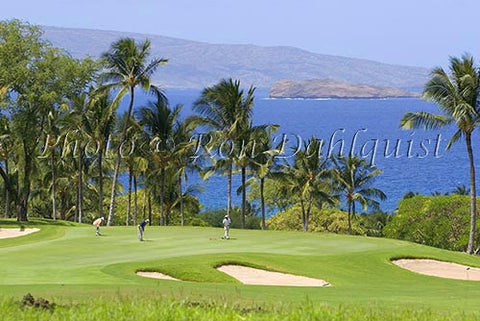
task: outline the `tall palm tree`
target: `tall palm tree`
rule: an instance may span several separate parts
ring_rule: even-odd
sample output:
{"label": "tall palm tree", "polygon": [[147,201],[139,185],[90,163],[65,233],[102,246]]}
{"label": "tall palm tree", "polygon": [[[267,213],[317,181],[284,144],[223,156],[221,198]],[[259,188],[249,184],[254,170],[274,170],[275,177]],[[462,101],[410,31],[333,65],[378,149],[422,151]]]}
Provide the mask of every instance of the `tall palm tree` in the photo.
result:
{"label": "tall palm tree", "polygon": [[[192,117],[197,124],[205,126],[211,130],[213,135],[219,138],[222,143],[229,142],[233,144],[237,143],[242,131],[250,122],[254,100],[254,93],[255,89],[252,85],[246,93],[240,88],[240,80],[224,79],[217,84],[204,89],[199,99],[194,103],[193,110],[201,116]],[[222,161],[217,163],[220,165],[226,165],[227,175],[227,215],[230,215],[231,206],[232,177],[234,154],[228,153],[226,160],[226,164]]]}
{"label": "tall palm tree", "polygon": [[178,116],[181,110],[182,106],[178,105],[172,110],[164,99],[159,96],[156,102],[150,103],[148,107],[142,107],[139,111],[139,123],[142,125],[147,136],[152,145],[152,160],[155,166],[155,170],[150,175],[155,175],[159,174],[160,180],[160,215],[161,219],[160,224],[163,225],[166,223],[165,218],[165,206],[164,202],[166,182],[166,173],[167,169],[172,163],[173,157],[172,153],[175,147],[173,136]]}
{"label": "tall palm tree", "polygon": [[[0,159],[2,159],[4,163],[4,171],[6,176],[10,178],[10,166],[9,160],[14,153],[14,144],[10,127],[10,121],[7,117],[2,115],[0,118]],[[10,209],[11,197],[9,189],[5,181],[4,180],[5,214],[5,218],[10,218]]]}
{"label": "tall palm tree", "polygon": [[[103,87],[120,89],[114,100],[116,106],[123,96],[128,93],[130,94],[130,100],[127,112],[127,119],[130,118],[133,109],[135,88],[140,86],[147,91],[154,91],[159,98],[166,99],[159,89],[151,84],[151,76],[156,70],[158,66],[167,63],[168,59],[158,58],[154,58],[147,63],[147,59],[150,53],[150,41],[146,40],[141,44],[137,45],[134,39],[130,38],[123,38],[113,43],[109,51],[103,54],[102,57],[108,70],[100,77],[106,83]],[[115,188],[118,177],[121,159],[121,147],[125,139],[128,123],[129,122],[125,122],[121,134],[120,143],[117,149],[117,159],[115,165],[111,196],[108,220],[107,225],[112,225],[113,221],[115,202]]]}
{"label": "tall palm tree", "polygon": [[376,199],[385,200],[386,196],[384,192],[371,186],[374,178],[382,173],[382,171],[371,166],[363,159],[355,155],[350,155],[347,157],[341,156],[334,160],[336,167],[334,171],[334,180],[346,201],[347,205],[348,227],[349,234],[352,234],[351,218],[356,216],[356,202],[360,203],[365,211],[370,206],[375,209],[379,209],[379,203]]}
{"label": "tall palm tree", "polygon": [[55,110],[50,111],[47,116],[47,120],[45,128],[46,140],[45,152],[50,154],[49,157],[51,173],[51,187],[52,209],[52,219],[56,220],[57,217],[56,212],[57,205],[56,204],[56,178],[57,171],[56,164],[56,151],[58,147],[57,142],[60,135],[60,124],[62,115],[62,111],[60,108]]}
{"label": "tall palm tree", "polygon": [[292,194],[296,195],[301,206],[303,227],[304,231],[308,231],[308,227],[312,206],[316,205],[321,208],[324,203],[332,205],[336,202],[335,197],[331,195],[331,172],[326,160],[321,157],[320,141],[317,138],[313,137],[305,143],[305,148],[296,154],[292,165],[288,164],[283,165],[285,174],[279,177],[288,188]]}
{"label": "tall palm tree", "polygon": [[98,209],[98,213],[99,217],[103,217],[104,197],[104,178],[103,174],[104,170],[104,158],[109,140],[114,131],[116,120],[115,106],[114,105],[109,97],[109,91],[91,91],[90,103],[89,103],[87,115],[87,127],[91,140],[96,143],[96,150],[95,152],[98,175],[97,179],[98,187],[98,196],[99,200]]}
{"label": "tall palm tree", "polygon": [[253,174],[253,178],[259,179],[260,187],[260,199],[262,222],[262,230],[266,230],[265,215],[265,200],[264,193],[265,181],[271,172],[272,169],[275,165],[275,155],[279,153],[279,150],[273,148],[272,143],[271,135],[278,129],[279,125],[270,125],[255,132],[253,140],[255,147],[251,155],[249,166]]}
{"label": "tall palm tree", "polygon": [[89,98],[87,92],[83,92],[71,97],[69,103],[69,113],[64,117],[65,129],[68,129],[75,139],[75,147],[73,152],[77,162],[77,195],[76,210],[78,221],[80,224],[83,219],[84,189],[85,187],[84,177],[85,167],[85,153],[86,143],[89,139],[88,118],[87,119],[88,112]]}
{"label": "tall palm tree", "polygon": [[[134,225],[136,225],[137,217],[137,190],[136,179],[139,173],[144,170],[148,166],[147,161],[143,154],[145,153],[145,144],[142,144],[143,138],[143,131],[141,125],[136,121],[134,117],[130,117],[130,124],[126,134],[128,141],[132,143],[135,148],[124,157],[125,161],[125,168],[128,173],[127,207],[126,218],[126,225],[128,226],[132,220]],[[132,183],[134,186],[134,206],[133,215],[131,215]],[[124,116],[120,121],[121,126],[126,119]]]}
{"label": "tall palm tree", "polygon": [[[269,148],[271,143],[270,135],[273,127],[275,131],[278,126],[274,125],[265,125],[253,126],[251,123],[243,127],[239,137],[239,141],[236,145],[234,162],[241,170],[241,184],[239,191],[242,195],[241,215],[242,217],[242,228],[245,228],[245,221],[247,206],[246,189],[247,191],[247,183],[246,179],[247,175],[247,169],[250,168],[260,169],[258,161],[264,161],[271,166],[272,157],[270,155],[273,151]],[[264,176],[260,178],[260,187],[261,195],[263,192]],[[265,215],[263,206],[262,218]],[[264,166],[268,164],[261,164]]]}
{"label": "tall palm tree", "polygon": [[187,169],[198,170],[198,166],[193,162],[191,162],[194,152],[193,148],[197,142],[192,138],[195,125],[189,118],[183,121],[177,121],[173,134],[173,140],[175,144],[173,153],[174,157],[174,165],[177,171],[176,175],[178,180],[178,192],[181,221],[181,225],[184,226],[185,224],[184,198],[183,181],[187,182]]}
{"label": "tall palm tree", "polygon": [[435,102],[442,114],[441,115],[424,112],[410,112],[405,114],[400,122],[400,126],[405,129],[421,128],[430,129],[435,129],[440,128],[454,124],[458,129],[451,138],[447,146],[447,150],[456,142],[463,137],[465,140],[469,161],[470,173],[470,187],[471,211],[469,241],[467,247],[467,253],[472,254],[474,250],[477,211],[476,204],[476,189],[474,160],[471,137],[473,132],[479,121],[479,105],[478,96],[480,88],[480,71],[475,65],[474,59],[470,55],[465,55],[460,58],[450,57],[450,75],[441,68],[435,68],[431,73],[431,77],[425,86],[423,96],[427,100]]}

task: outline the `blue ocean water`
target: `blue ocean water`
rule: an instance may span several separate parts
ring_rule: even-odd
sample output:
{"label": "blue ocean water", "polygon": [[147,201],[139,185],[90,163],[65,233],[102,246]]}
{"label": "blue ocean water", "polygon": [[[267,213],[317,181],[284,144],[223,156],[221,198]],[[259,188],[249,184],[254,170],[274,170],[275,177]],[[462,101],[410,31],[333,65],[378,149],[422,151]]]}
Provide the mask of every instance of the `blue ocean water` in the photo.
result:
{"label": "blue ocean water", "polygon": [[[344,155],[348,154],[353,147],[354,153],[366,155],[366,160],[373,163],[384,172],[375,182],[375,186],[384,191],[389,198],[381,203],[382,210],[392,212],[397,208],[398,202],[404,194],[410,191],[428,195],[436,191],[444,193],[453,191],[456,186],[463,185],[469,186],[469,173],[468,160],[464,140],[459,140],[449,151],[445,150],[448,142],[454,132],[454,127],[435,131],[414,130],[408,131],[399,129],[399,121],[407,111],[423,111],[438,113],[437,107],[433,104],[416,98],[394,99],[342,99],[320,100],[269,99],[266,91],[257,91],[253,118],[254,124],[277,124],[281,126],[276,134],[278,142],[285,137],[290,141],[286,145],[284,158],[291,156],[290,148],[309,139],[313,135],[324,140],[323,154],[327,155],[330,149],[332,153],[338,153],[341,148]],[[204,191],[198,196],[205,208],[224,208],[226,204],[226,178],[222,176],[213,176],[207,181],[203,181],[196,175],[190,175],[188,183],[205,185]],[[168,90],[166,93],[172,106],[178,104],[184,104],[182,117],[192,114],[191,106],[201,93],[197,90]],[[136,96],[136,106],[145,105],[149,97],[141,94]],[[479,156],[478,145],[479,137],[476,133],[473,138],[475,158]],[[239,177],[234,177],[234,192],[240,183]],[[240,205],[239,197],[234,196],[233,201],[234,205]]]}

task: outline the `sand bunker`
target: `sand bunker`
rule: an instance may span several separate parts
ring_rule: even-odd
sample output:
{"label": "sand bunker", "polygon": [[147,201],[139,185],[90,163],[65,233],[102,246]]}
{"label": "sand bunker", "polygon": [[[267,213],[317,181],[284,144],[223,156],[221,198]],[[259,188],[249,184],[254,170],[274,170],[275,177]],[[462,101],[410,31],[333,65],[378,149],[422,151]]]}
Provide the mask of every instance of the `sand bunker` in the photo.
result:
{"label": "sand bunker", "polygon": [[391,262],[401,267],[417,273],[426,275],[452,279],[476,281],[480,281],[480,268],[476,268],[449,262],[445,262],[428,259],[398,259]]}
{"label": "sand bunker", "polygon": [[163,274],[158,272],[144,272],[140,271],[136,273],[136,274],[143,277],[147,277],[152,278],[166,280],[181,281],[168,275]]}
{"label": "sand bunker", "polygon": [[316,279],[277,272],[273,272],[237,265],[224,265],[216,268],[218,270],[229,275],[245,284],[252,285],[265,285],[288,286],[320,287],[331,286],[328,282],[320,279]]}
{"label": "sand bunker", "polygon": [[5,229],[1,228],[0,231],[0,239],[17,237],[33,233],[39,231],[39,229],[37,228],[14,229],[9,228],[7,229]]}

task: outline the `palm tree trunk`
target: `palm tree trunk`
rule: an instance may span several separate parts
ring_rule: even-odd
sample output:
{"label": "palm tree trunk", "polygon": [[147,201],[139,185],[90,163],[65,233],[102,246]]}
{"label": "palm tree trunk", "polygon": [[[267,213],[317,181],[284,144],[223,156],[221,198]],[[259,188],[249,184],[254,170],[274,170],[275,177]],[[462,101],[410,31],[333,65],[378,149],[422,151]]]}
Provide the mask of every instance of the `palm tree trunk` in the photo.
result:
{"label": "palm tree trunk", "polygon": [[127,200],[126,219],[126,226],[129,226],[129,220],[131,209],[131,203],[132,185],[132,179],[131,168],[129,168],[128,179],[128,185]]}
{"label": "palm tree trunk", "polygon": [[145,186],[144,190],[144,194],[142,207],[142,218],[145,219],[146,215],[147,199],[147,189]]}
{"label": "palm tree trunk", "polygon": [[151,225],[152,219],[152,204],[150,192],[148,194],[148,215],[150,223],[149,225]]}
{"label": "palm tree trunk", "polygon": [[305,231],[308,231],[309,221],[311,210],[312,202],[312,198],[313,197],[309,196],[308,204],[306,214],[306,220],[305,225],[306,223]]}
{"label": "palm tree trunk", "polygon": [[[6,181],[4,182],[5,194],[5,218],[9,218],[10,214],[10,198],[9,187]],[[9,171],[8,158],[6,158],[5,161],[5,172],[8,178],[9,174]]]}
{"label": "palm tree trunk", "polygon": [[102,165],[103,159],[103,150],[101,149],[99,150],[98,163],[99,185],[99,217],[103,217],[103,200],[104,196],[103,189],[103,163]]}
{"label": "palm tree trunk", "polygon": [[246,170],[245,166],[242,166],[241,171],[241,176],[242,183],[241,181],[242,187],[242,229],[246,228],[245,227],[246,207]]}
{"label": "palm tree trunk", "polygon": [[476,189],[475,174],[474,159],[471,142],[471,134],[467,132],[466,137],[466,142],[470,168],[470,189],[471,211],[470,230],[467,251],[468,254],[474,254],[474,245],[476,225],[476,217],[477,213],[476,204]]}
{"label": "palm tree trunk", "polygon": [[61,220],[66,220],[66,202],[67,204],[66,197],[66,193],[63,191],[64,192],[60,192],[60,216]]}
{"label": "palm tree trunk", "polygon": [[231,157],[230,159],[229,157],[228,165],[227,184],[227,216],[231,217],[230,216],[231,208],[231,198],[232,180],[232,166],[233,166]]}
{"label": "palm tree trunk", "polygon": [[165,186],[165,179],[166,181],[165,174],[165,170],[166,169],[162,168],[161,173],[161,182],[160,201],[161,205],[160,212],[160,225],[166,225],[166,223],[164,215],[164,204]]}
{"label": "palm tree trunk", "polygon": [[261,178],[260,181],[260,188],[261,206],[262,224],[262,230],[264,230],[266,229],[265,218],[265,209],[264,190],[264,178]]}
{"label": "palm tree trunk", "polygon": [[179,188],[180,205],[181,221],[181,226],[184,226],[185,224],[185,217],[184,210],[183,197],[182,180],[182,176],[183,175],[179,174],[178,184]]}
{"label": "palm tree trunk", "polygon": [[306,224],[306,219],[305,206],[303,198],[300,199],[302,214],[302,218],[303,230],[306,232],[308,228]]}
{"label": "palm tree trunk", "polygon": [[137,177],[134,173],[133,177],[134,189],[134,206],[133,221],[133,225],[136,226],[137,220],[138,209],[137,194]]}
{"label": "palm tree trunk", "polygon": [[82,147],[79,152],[78,171],[78,200],[78,222],[82,224],[83,212],[83,160],[84,148]]}
{"label": "palm tree trunk", "polygon": [[107,224],[109,227],[113,224],[115,204],[116,189],[116,185],[118,178],[121,160],[121,147],[125,140],[126,134],[127,129],[133,107],[134,99],[134,87],[130,87],[130,101],[126,119],[123,125],[121,136],[120,143],[117,149],[117,158],[114,170],[114,175],[112,184],[112,188],[110,202],[109,214]]}
{"label": "palm tree trunk", "polygon": [[348,219],[348,232],[350,236],[352,234],[351,219],[351,215],[352,203],[350,202],[348,202],[348,211],[347,215]]}
{"label": "palm tree trunk", "polygon": [[55,156],[54,151],[52,148],[51,155],[51,161],[52,181],[52,216],[53,220],[56,220],[56,179],[55,160]]}
{"label": "palm tree trunk", "polygon": [[165,226],[168,226],[169,222],[170,212],[170,206],[167,206],[166,210],[165,211]]}
{"label": "palm tree trunk", "polygon": [[27,143],[24,139],[21,145],[23,145],[24,161],[24,170],[22,184],[21,189],[19,183],[19,196],[17,202],[17,221],[28,221],[28,203],[30,192],[30,178],[32,167],[32,162],[30,154],[28,150]]}

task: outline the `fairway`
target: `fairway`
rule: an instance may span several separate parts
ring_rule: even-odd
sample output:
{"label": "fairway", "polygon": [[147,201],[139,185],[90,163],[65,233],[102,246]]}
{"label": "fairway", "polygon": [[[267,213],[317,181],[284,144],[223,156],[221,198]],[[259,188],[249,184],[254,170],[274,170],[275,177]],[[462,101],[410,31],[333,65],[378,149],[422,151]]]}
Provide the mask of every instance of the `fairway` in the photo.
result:
{"label": "fairway", "polygon": [[[43,220],[26,225],[39,227],[41,231],[20,237],[0,240],[0,292],[3,297],[20,299],[26,292],[53,299],[57,302],[82,302],[91,297],[146,296],[161,296],[177,300],[186,299],[207,302],[226,302],[230,304],[275,306],[279,305],[299,306],[307,301],[315,305],[350,305],[375,308],[379,306],[393,309],[404,307],[450,312],[475,312],[480,304],[480,282],[462,281],[421,275],[400,268],[391,263],[391,258],[430,258],[480,267],[480,258],[395,240],[320,233],[238,230],[231,230],[232,240],[221,240],[223,229],[187,227],[146,227],[145,242],[137,241],[135,227],[101,227],[102,236],[96,237],[94,227],[70,223],[47,226]],[[331,287],[293,287],[245,285],[214,268],[224,264],[237,264],[325,280],[330,283]],[[156,280],[135,275],[137,271],[157,271],[184,281]],[[0,221],[2,228],[8,223],[12,228],[17,224],[11,221]]]}

